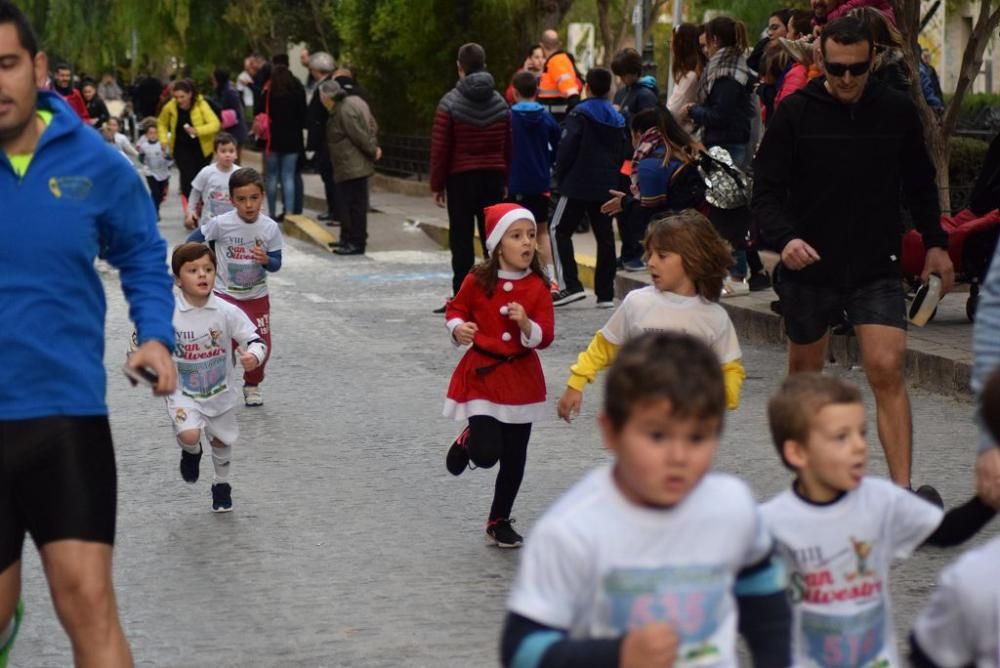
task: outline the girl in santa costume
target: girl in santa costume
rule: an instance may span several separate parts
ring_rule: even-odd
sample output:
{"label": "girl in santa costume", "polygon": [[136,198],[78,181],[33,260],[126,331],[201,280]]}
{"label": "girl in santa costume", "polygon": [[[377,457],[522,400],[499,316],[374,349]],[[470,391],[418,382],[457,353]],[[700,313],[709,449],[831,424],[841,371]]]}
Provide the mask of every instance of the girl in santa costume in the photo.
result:
{"label": "girl in santa costume", "polygon": [[523,539],[512,527],[510,513],[523,476],[532,423],[548,415],[544,377],[536,349],[548,347],[554,337],[554,312],[547,279],[536,254],[536,224],[531,212],[515,204],[500,204],[485,208],[488,260],[472,269],[446,311],[447,326],[454,346],[469,346],[451,378],[443,415],[469,423],[447,452],[446,467],[454,475],[460,475],[470,463],[477,468],[489,468],[499,462],[494,498],[486,529],[488,541],[502,548],[520,547]]}

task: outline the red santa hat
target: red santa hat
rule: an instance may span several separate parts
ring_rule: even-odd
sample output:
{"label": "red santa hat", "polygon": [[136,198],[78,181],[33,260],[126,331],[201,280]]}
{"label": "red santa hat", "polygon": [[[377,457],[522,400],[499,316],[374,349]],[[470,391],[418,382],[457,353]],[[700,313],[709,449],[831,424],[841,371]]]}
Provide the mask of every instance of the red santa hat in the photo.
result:
{"label": "red santa hat", "polygon": [[520,220],[529,220],[536,227],[536,222],[532,213],[518,204],[508,203],[502,203],[484,208],[485,224],[487,237],[486,242],[487,251],[492,255],[493,251],[499,244],[503,236],[512,224]]}

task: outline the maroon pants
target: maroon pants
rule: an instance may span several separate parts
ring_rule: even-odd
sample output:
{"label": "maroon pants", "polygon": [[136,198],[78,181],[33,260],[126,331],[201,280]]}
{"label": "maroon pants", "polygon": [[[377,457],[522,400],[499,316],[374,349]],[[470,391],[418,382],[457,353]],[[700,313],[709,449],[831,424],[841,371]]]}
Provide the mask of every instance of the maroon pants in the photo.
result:
{"label": "maroon pants", "polygon": [[263,363],[251,371],[246,371],[244,375],[245,386],[257,386],[263,381],[265,367],[271,353],[271,341],[269,296],[246,300],[238,300],[226,295],[216,292],[216,296],[240,308],[257,328],[259,334],[267,346],[267,353]]}

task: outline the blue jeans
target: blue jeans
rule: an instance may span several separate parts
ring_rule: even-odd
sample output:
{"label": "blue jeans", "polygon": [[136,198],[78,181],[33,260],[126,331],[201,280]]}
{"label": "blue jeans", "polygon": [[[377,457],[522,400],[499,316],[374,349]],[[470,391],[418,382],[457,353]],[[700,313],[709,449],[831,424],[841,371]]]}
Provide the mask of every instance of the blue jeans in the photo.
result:
{"label": "blue jeans", "polygon": [[265,186],[269,212],[272,217],[277,214],[276,205],[277,188],[280,179],[282,191],[283,213],[293,213],[296,194],[295,172],[299,154],[295,153],[265,153],[265,167],[266,171]]}

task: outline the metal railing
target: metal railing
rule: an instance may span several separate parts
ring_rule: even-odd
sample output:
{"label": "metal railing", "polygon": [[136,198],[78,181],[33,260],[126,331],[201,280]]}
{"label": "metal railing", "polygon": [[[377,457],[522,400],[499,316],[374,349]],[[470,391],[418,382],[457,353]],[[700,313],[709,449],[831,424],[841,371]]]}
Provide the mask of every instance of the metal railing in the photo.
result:
{"label": "metal railing", "polygon": [[394,176],[407,178],[416,177],[416,181],[422,181],[429,173],[430,149],[431,139],[425,136],[382,135],[380,145],[382,149],[382,159],[375,165],[378,171]]}

